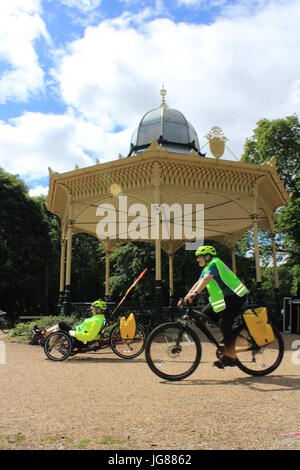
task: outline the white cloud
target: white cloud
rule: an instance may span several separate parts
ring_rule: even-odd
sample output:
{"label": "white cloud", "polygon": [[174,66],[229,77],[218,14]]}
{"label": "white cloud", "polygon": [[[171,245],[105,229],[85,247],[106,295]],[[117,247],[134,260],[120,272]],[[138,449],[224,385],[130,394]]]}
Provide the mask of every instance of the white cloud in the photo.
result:
{"label": "white cloud", "polygon": [[63,99],[81,115],[106,131],[112,131],[116,125],[131,128],[138,124],[144,113],[160,104],[159,91],[163,80],[168,91],[167,104],[181,110],[197,130],[201,146],[205,143],[204,136],[213,125],[219,125],[229,139],[229,146],[236,155],[241,155],[245,138],[251,135],[258,119],[265,117],[269,118],[284,117],[300,110],[291,96],[291,85],[300,75],[300,62],[295,58],[299,56],[300,40],[299,31],[300,9],[296,8],[298,0],[267,5],[256,13],[245,17],[245,12],[232,18],[223,18],[210,25],[193,25],[182,23],[177,24],[167,19],[160,19],[135,25],[127,14],[116,19],[103,21],[98,26],[86,29],[84,37],[70,44],[67,52],[63,53],[56,70],[56,77],[60,84]]}
{"label": "white cloud", "polygon": [[[127,13],[118,18],[103,21],[96,27],[87,28],[82,38],[69,44],[66,50],[57,51],[57,61],[54,73],[63,99],[69,108],[65,115],[27,113],[6,123],[0,121],[0,166],[13,173],[18,173],[28,181],[36,181],[48,175],[48,166],[59,172],[71,171],[76,163],[81,167],[93,164],[98,157],[101,162],[115,160],[120,152],[127,156],[132,131],[146,112],[160,104],[159,91],[163,81],[168,93],[166,98],[168,105],[181,110],[197,130],[201,147],[207,142],[204,137],[213,125],[219,125],[229,139],[228,146],[239,157],[242,151],[245,138],[251,135],[258,119],[284,117],[300,110],[299,82],[300,66],[298,59],[300,39],[298,32],[300,21],[300,10],[296,8],[298,1],[263,5],[256,13],[246,14],[245,9],[228,11],[212,25],[202,25],[179,23],[163,18],[150,21],[147,9],[134,16]],[[38,0],[31,0],[26,5],[38,6]],[[232,155],[227,152],[225,158],[233,159]],[[122,132],[113,132],[117,128],[124,128]]]}
{"label": "white cloud", "polygon": [[82,119],[77,119],[71,112],[64,115],[59,115],[35,113],[28,113],[7,123],[0,122],[0,166],[12,173],[21,175],[28,182],[37,180],[48,175],[48,166],[55,171],[62,172],[73,170],[76,163],[81,168],[95,163],[96,156],[102,162],[115,159],[124,147],[128,150],[131,130],[112,134],[104,133],[102,129]]}
{"label": "white cloud", "polygon": [[102,0],[61,0],[61,2],[65,5],[69,7],[76,8],[82,11],[83,12],[88,12],[96,8],[100,5]]}
{"label": "white cloud", "polygon": [[10,0],[0,2],[0,59],[4,68],[4,72],[0,80],[0,103],[4,103],[8,100],[26,101],[30,94],[43,90],[44,82],[43,84],[44,73],[39,64],[39,60],[34,48],[34,42],[41,37],[48,41],[50,41],[45,25],[41,17],[41,11],[40,0]]}
{"label": "white cloud", "polygon": [[32,197],[34,197],[42,195],[47,195],[50,187],[46,186],[39,185],[34,188],[29,190],[29,195]]}
{"label": "white cloud", "polygon": [[194,8],[198,8],[202,7],[205,9],[209,9],[217,7],[222,7],[227,4],[228,0],[177,0],[177,4],[179,7],[182,6]]}
{"label": "white cloud", "polygon": [[177,4],[180,6],[189,6],[187,7],[194,6],[199,6],[203,4],[203,0],[177,0]]}
{"label": "white cloud", "polygon": [[294,105],[300,105],[300,80],[297,80],[292,83],[292,94],[291,99]]}

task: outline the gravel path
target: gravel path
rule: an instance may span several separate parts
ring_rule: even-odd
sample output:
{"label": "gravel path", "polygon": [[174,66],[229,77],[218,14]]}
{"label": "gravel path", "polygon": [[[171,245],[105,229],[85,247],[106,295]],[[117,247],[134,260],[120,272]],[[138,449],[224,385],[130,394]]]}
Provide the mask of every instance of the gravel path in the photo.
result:
{"label": "gravel path", "polygon": [[287,350],[282,364],[272,375],[261,378],[253,378],[234,368],[228,368],[222,371],[211,366],[215,356],[214,348],[208,343],[203,344],[202,362],[194,374],[184,381],[172,383],[161,380],[150,371],[143,356],[131,361],[124,361],[107,350],[94,354],[76,356],[63,363],[54,363],[46,359],[41,347],[6,342],[5,336],[0,337],[6,344],[6,365],[0,365],[0,449],[182,449],[300,449],[300,435],[283,436],[284,433],[300,432],[300,365],[293,365],[291,343],[295,340],[300,340],[300,336],[284,335]]}

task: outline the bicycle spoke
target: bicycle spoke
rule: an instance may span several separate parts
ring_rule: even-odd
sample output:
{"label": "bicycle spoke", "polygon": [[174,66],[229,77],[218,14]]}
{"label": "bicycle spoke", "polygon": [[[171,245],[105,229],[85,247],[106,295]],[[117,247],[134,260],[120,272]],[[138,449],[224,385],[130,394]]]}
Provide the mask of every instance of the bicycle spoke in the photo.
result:
{"label": "bicycle spoke", "polygon": [[112,331],[111,340],[111,347],[114,352],[119,356],[125,359],[130,359],[136,357],[141,354],[144,349],[145,341],[145,334],[142,328],[137,324],[134,338],[124,339],[120,337],[120,330],[118,326]]}
{"label": "bicycle spoke", "polygon": [[167,327],[162,332],[157,334],[151,343],[151,346],[149,351],[150,357],[153,367],[167,375],[174,376],[178,376],[184,374],[192,368],[197,358],[197,347],[193,338],[187,332],[183,332],[182,339],[178,344],[179,332],[179,328]]}
{"label": "bicycle spoke", "polygon": [[55,361],[59,361],[63,360],[68,357],[71,352],[72,346],[71,341],[65,333],[61,332],[57,332],[57,333],[50,335],[47,339],[44,346],[45,352],[50,359]]}
{"label": "bicycle spoke", "polygon": [[254,375],[256,374],[260,375],[266,373],[274,368],[274,364],[281,361],[281,357],[282,351],[278,336],[276,336],[273,342],[265,346],[258,348],[246,330],[243,330],[238,336],[236,340],[236,353],[241,365],[241,367],[244,371]]}

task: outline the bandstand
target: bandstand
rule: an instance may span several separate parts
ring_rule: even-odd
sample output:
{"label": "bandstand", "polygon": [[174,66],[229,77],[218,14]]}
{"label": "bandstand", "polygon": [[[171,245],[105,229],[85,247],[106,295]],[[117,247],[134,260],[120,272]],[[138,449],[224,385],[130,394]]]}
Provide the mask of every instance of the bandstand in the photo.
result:
{"label": "bandstand", "polygon": [[[72,238],[74,234],[81,232],[96,236],[100,217],[96,214],[99,205],[115,208],[117,214],[116,229],[113,238],[99,240],[105,247],[106,257],[105,294],[109,298],[109,254],[116,246],[131,241],[130,231],[124,231],[124,220],[121,221],[120,198],[126,196],[128,207],[137,204],[142,204],[151,212],[151,205],[160,206],[164,204],[170,207],[175,204],[183,210],[186,205],[203,204],[204,222],[204,239],[216,240],[231,249],[232,267],[236,273],[235,245],[237,241],[247,229],[252,228],[254,236],[257,286],[259,293],[261,286],[261,272],[259,250],[258,229],[263,228],[269,231],[272,246],[275,290],[279,288],[276,261],[276,250],[274,230],[274,216],[276,209],[286,204],[289,199],[275,168],[274,158],[269,164],[259,165],[222,159],[226,140],[218,128],[213,128],[208,137],[213,159],[201,153],[196,131],[180,111],[167,106],[163,88],[161,105],[145,114],[133,135],[128,156],[111,161],[63,173],[58,173],[49,169],[50,180],[47,207],[49,211],[60,216],[61,226],[60,298],[64,297],[65,306],[69,304],[71,293],[71,266]],[[163,237],[161,228],[158,236],[154,237],[149,229],[148,234],[142,241],[153,243],[155,247],[155,278],[156,298],[159,299],[161,294],[161,250],[166,251],[169,259],[169,283],[170,297],[173,293],[173,254],[192,238],[182,230],[181,240],[174,234],[175,226],[183,221],[170,217],[169,221],[173,227],[169,237]],[[144,230],[150,227],[149,219],[145,218]],[[135,217],[128,215],[128,223]],[[196,223],[192,219],[191,227]]]}

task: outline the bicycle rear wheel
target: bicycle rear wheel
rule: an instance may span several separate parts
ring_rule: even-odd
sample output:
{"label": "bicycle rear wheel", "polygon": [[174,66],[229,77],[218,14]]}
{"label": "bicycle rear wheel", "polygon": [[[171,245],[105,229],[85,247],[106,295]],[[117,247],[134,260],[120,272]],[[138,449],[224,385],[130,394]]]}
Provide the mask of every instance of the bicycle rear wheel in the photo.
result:
{"label": "bicycle rear wheel", "polygon": [[0,318],[0,332],[2,332],[4,334],[8,334],[10,330],[10,328],[7,320],[3,319]]}
{"label": "bicycle rear wheel", "polygon": [[275,337],[274,342],[262,347],[257,347],[245,327],[241,328],[236,339],[235,349],[238,360],[238,367],[244,372],[253,376],[263,376],[271,373],[279,366],[283,358],[284,352],[284,343],[280,333],[277,328],[272,325]]}
{"label": "bicycle rear wheel", "polygon": [[52,333],[46,338],[44,346],[44,350],[46,355],[50,360],[55,361],[64,361],[69,357],[71,353],[73,348],[73,344],[71,339],[69,335],[62,331],[58,331]]}
{"label": "bicycle rear wheel", "polygon": [[140,324],[136,323],[136,328],[134,338],[129,339],[125,339],[125,340],[121,338],[119,325],[116,326],[111,332],[109,341],[111,348],[115,354],[124,359],[132,359],[137,357],[143,352],[145,348],[146,336],[143,328]]}
{"label": "bicycle rear wheel", "polygon": [[2,332],[4,334],[8,334],[10,330],[9,329],[8,327],[0,327],[0,332]]}
{"label": "bicycle rear wheel", "polygon": [[188,325],[184,326],[180,323],[171,322],[160,325],[151,332],[147,340],[145,350],[147,363],[153,372],[158,376],[166,380],[173,381],[181,380],[187,377],[193,373],[199,364],[201,359],[201,346],[200,341],[196,333]]}

